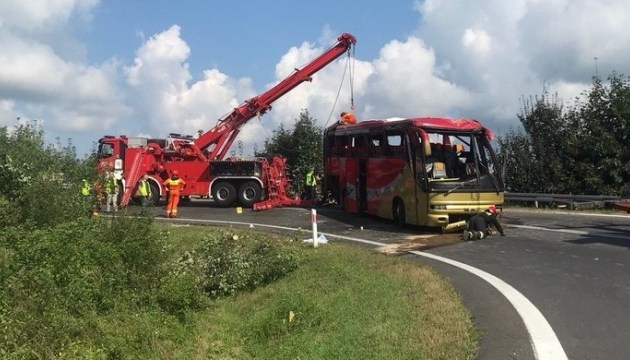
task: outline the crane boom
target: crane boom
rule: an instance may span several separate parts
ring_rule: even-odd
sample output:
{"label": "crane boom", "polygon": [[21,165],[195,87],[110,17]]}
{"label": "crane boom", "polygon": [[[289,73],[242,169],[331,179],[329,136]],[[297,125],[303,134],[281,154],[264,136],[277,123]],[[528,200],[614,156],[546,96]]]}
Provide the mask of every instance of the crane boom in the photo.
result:
{"label": "crane boom", "polygon": [[214,146],[206,157],[210,160],[220,160],[224,158],[243,125],[253,118],[270,110],[272,103],[305,81],[312,81],[311,76],[336,59],[351,49],[356,43],[356,38],[347,32],[338,37],[338,42],[324,53],[310,62],[301,69],[297,69],[289,76],[265,92],[244,102],[224,118],[219,120],[219,124],[199,137],[194,142],[200,153],[205,153],[210,147]]}

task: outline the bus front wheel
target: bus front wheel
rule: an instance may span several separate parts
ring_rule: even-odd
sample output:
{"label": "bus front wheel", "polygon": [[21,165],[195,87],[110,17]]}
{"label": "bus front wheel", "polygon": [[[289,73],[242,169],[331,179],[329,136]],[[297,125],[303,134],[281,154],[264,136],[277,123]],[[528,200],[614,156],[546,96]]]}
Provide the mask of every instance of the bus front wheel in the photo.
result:
{"label": "bus front wheel", "polygon": [[404,204],[401,199],[397,199],[394,201],[393,208],[393,218],[396,225],[400,227],[404,227],[406,223],[406,219],[405,208]]}

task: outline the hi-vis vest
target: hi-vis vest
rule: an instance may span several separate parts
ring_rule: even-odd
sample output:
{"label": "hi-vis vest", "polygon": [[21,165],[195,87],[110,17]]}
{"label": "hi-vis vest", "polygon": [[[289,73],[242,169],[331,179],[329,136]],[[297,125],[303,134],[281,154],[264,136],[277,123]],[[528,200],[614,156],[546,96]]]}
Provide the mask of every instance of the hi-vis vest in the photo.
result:
{"label": "hi-vis vest", "polygon": [[91,187],[87,180],[83,180],[83,184],[81,190],[82,195],[84,196],[88,196],[90,195]]}
{"label": "hi-vis vest", "polygon": [[136,194],[137,196],[146,197],[151,195],[151,189],[149,184],[147,180],[141,179],[139,182],[138,186],[138,190]]}
{"label": "hi-vis vest", "polygon": [[105,180],[105,189],[106,193],[111,194],[119,193],[118,192],[118,185],[115,177],[111,175],[108,175]]}
{"label": "hi-vis vest", "polygon": [[306,174],[306,185],[308,186],[312,186],[316,185],[316,179],[313,172],[311,171]]}

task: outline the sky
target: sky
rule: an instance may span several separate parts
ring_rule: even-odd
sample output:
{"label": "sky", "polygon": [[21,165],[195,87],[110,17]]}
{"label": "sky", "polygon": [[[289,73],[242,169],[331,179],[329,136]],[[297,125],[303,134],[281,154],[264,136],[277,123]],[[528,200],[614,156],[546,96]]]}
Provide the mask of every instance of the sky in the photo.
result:
{"label": "sky", "polygon": [[605,78],[612,72],[630,75],[630,44],[626,20],[630,18],[630,0],[373,0],[369,1],[221,0],[32,0],[26,1],[0,0],[0,126],[14,127],[20,122],[36,121],[42,125],[50,142],[71,140],[80,156],[88,154],[102,135],[164,137],[171,133],[196,134],[198,130],[207,131],[244,101],[262,93],[334,45],[339,35],[351,32],[357,39],[350,82],[346,68],[348,60],[344,55],[314,75],[312,82],[305,82],[272,104],[273,108],[260,119],[251,119],[238,136],[248,156],[255,145],[261,148],[266,138],[281,124],[290,129],[305,108],[321,127],[332,124],[340,112],[351,110],[361,119],[432,116],[476,119],[500,135],[519,127],[518,115],[524,99],[541,94],[544,86],[568,103],[590,88],[594,74]]}

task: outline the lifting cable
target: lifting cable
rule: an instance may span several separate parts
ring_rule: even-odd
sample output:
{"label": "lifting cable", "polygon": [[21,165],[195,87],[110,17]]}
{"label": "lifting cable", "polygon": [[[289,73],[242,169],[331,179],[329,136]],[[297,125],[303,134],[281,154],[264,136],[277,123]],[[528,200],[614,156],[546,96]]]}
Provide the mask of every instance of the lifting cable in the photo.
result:
{"label": "lifting cable", "polygon": [[[348,71],[350,80],[351,104],[351,108],[353,111],[355,107],[354,104],[353,94],[354,72],[354,68],[355,64],[354,57],[354,47],[352,47],[352,54],[348,50],[348,55],[339,87],[337,93],[327,120],[325,124],[324,123],[324,128],[326,128],[332,117],[341,92],[346,75]],[[352,64],[350,63],[352,59]]]}

